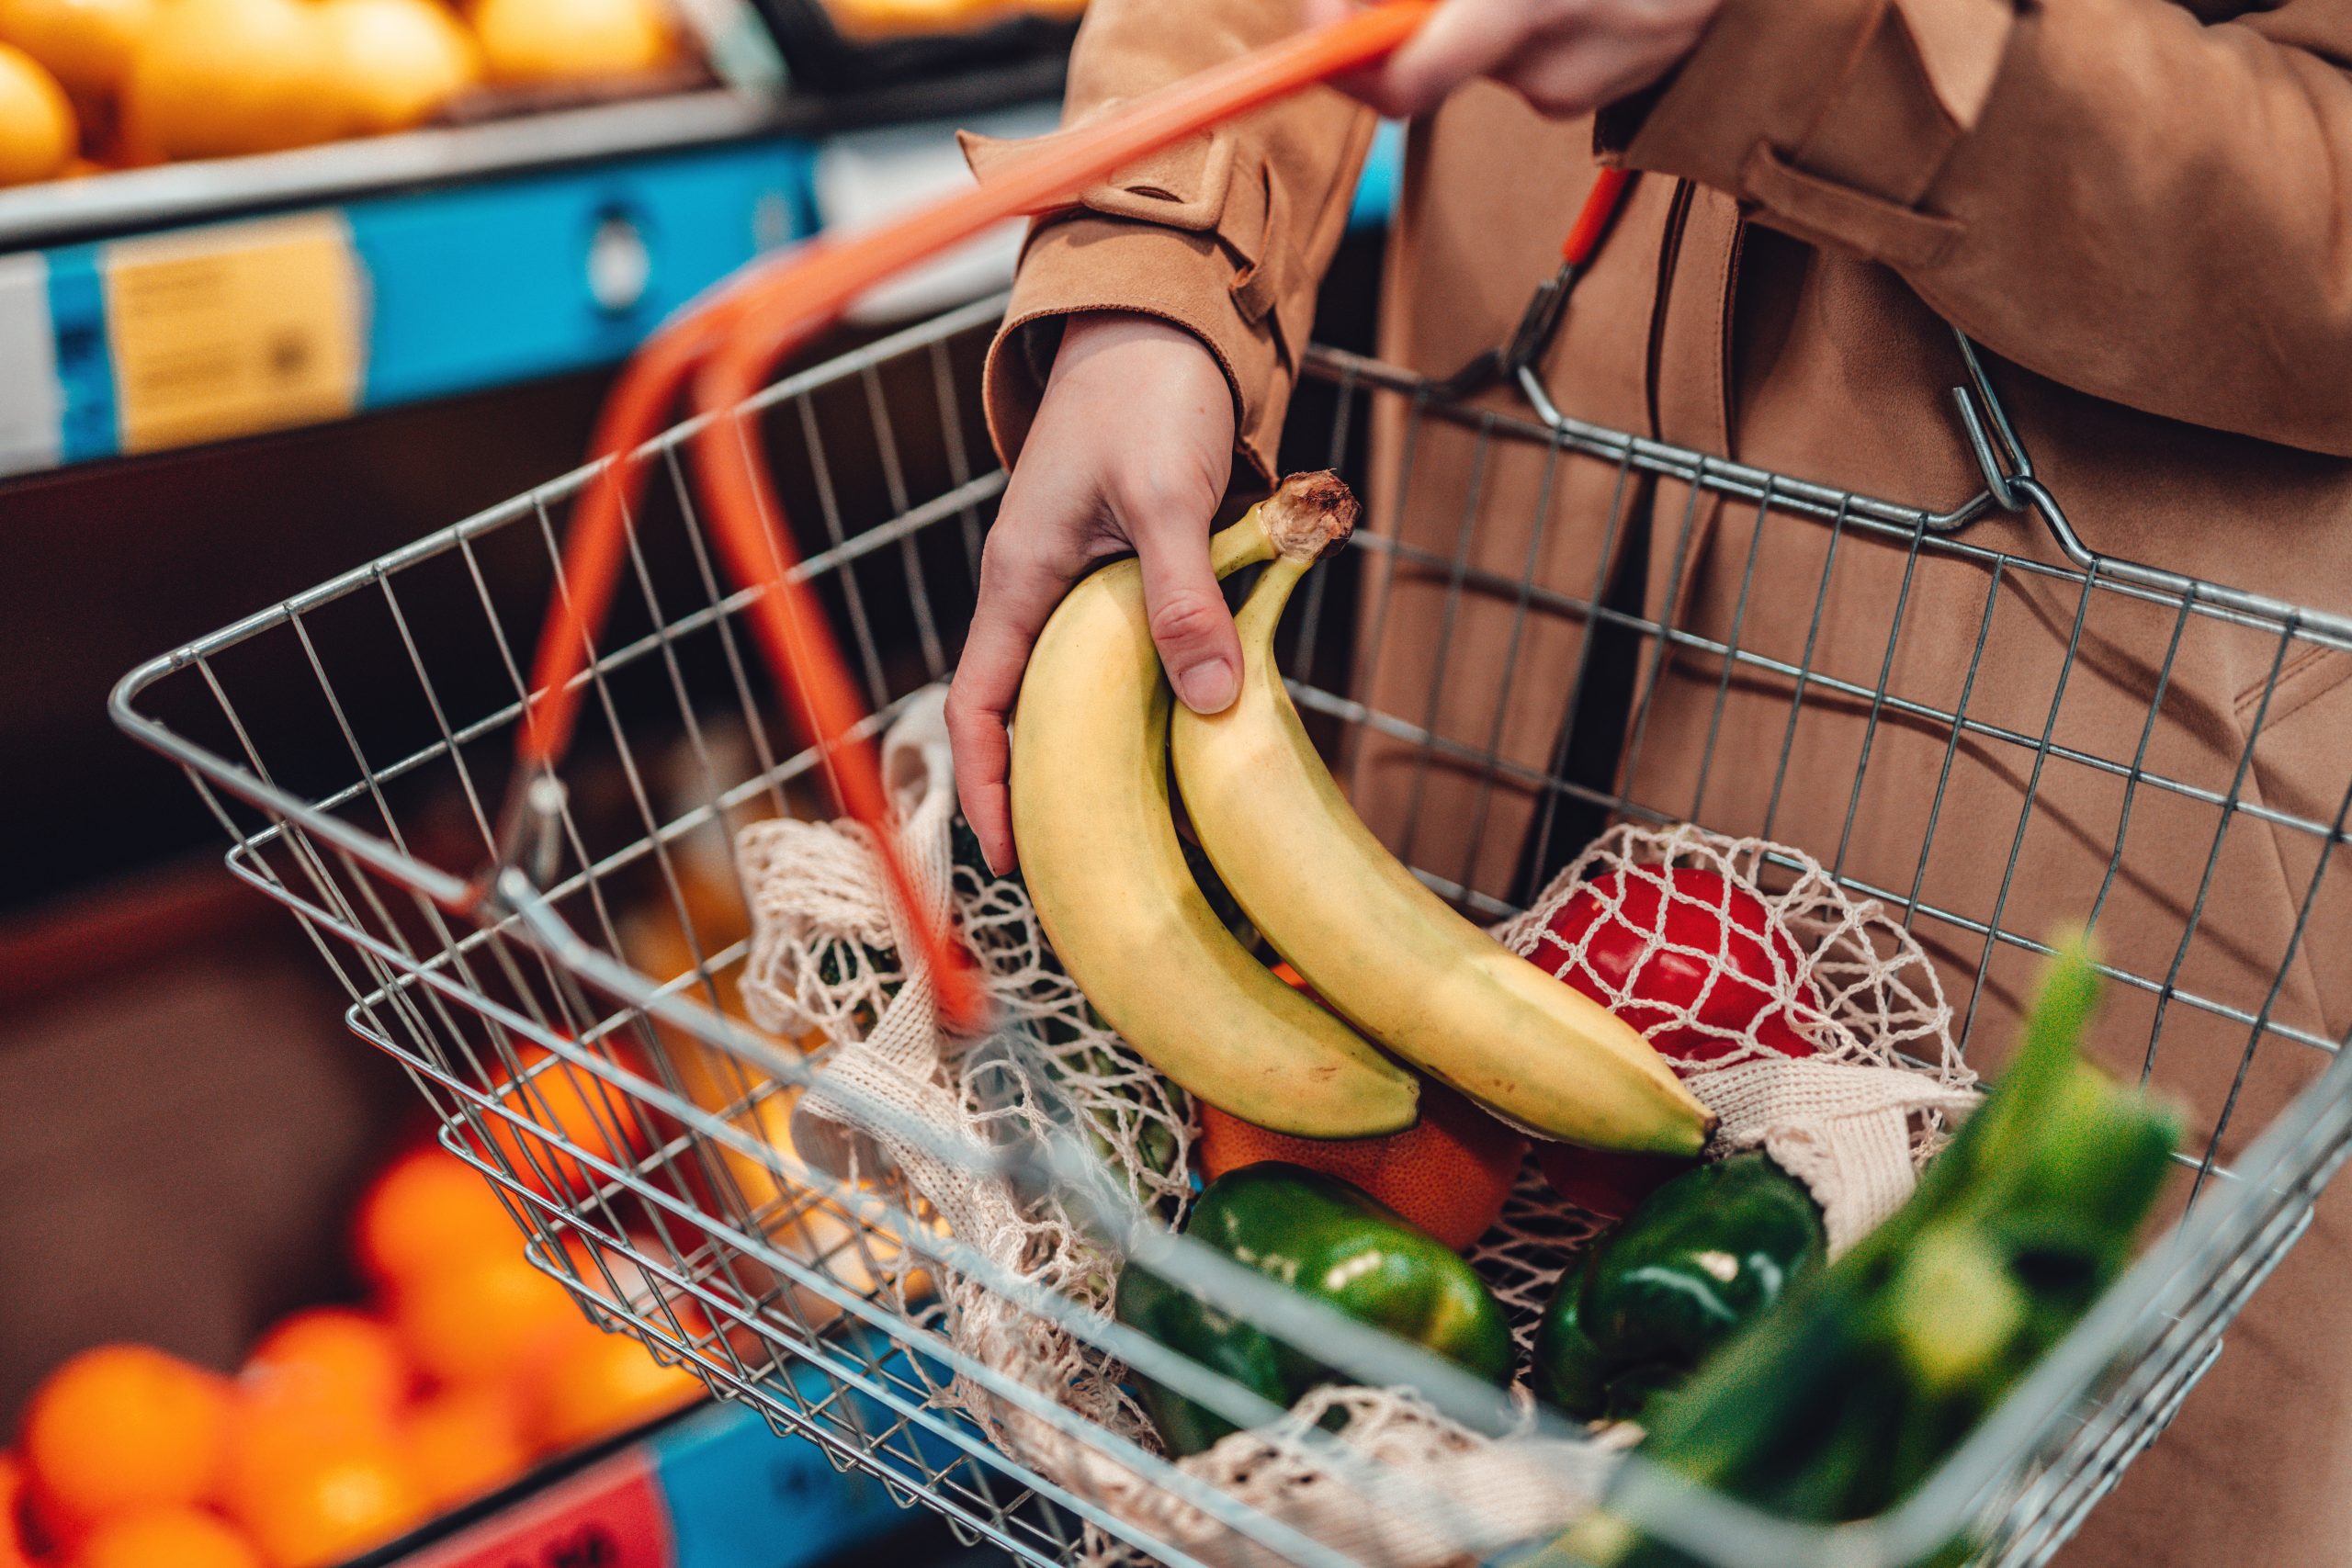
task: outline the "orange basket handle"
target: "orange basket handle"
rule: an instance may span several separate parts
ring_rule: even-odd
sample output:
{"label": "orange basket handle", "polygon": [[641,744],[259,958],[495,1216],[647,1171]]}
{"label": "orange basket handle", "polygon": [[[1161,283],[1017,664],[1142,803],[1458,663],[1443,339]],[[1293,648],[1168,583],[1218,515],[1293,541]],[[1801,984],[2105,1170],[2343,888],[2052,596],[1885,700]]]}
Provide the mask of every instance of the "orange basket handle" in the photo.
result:
{"label": "orange basket handle", "polygon": [[945,932],[922,917],[916,886],[889,831],[876,747],[859,728],[870,717],[821,609],[797,571],[800,561],[778,506],[758,442],[743,440],[735,414],[782,358],[828,326],[870,287],[999,222],[1047,209],[1151,152],[1264,104],[1385,56],[1421,25],[1437,0],[1391,0],[1175,83],[998,168],[987,182],[848,240],[818,239],[749,267],[655,333],[623,369],[600,414],[592,450],[602,469],[582,491],[538,646],[516,752],[523,782],[552,770],[570,747],[596,629],[604,624],[623,558],[626,520],[644,484],[644,464],[632,460],[661,429],[690,384],[697,411],[713,417],[693,441],[693,467],[725,569],[741,588],[761,590],[749,607],[753,635],[806,734],[826,760],[842,807],[876,831],[893,893],[909,912],[950,1026],[976,1026],[986,1007],[979,983]]}

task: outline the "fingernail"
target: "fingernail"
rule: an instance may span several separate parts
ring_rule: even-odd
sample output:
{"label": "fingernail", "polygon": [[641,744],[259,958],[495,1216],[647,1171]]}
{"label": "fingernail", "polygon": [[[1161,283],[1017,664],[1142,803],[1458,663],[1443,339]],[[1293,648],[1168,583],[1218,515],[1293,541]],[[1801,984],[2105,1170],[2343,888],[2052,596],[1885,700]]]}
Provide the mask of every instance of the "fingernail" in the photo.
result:
{"label": "fingernail", "polygon": [[1237,682],[1229,662],[1214,657],[1188,666],[1175,676],[1177,692],[1189,708],[1204,714],[1220,712],[1231,704],[1237,694]]}

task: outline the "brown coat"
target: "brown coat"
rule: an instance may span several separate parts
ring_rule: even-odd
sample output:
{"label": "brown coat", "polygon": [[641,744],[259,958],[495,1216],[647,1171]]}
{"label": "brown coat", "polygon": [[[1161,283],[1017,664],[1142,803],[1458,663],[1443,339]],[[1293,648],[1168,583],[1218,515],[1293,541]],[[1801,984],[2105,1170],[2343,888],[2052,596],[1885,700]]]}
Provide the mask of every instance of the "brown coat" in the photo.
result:
{"label": "brown coat", "polygon": [[[1440,377],[1506,334],[1603,158],[1648,171],[1570,307],[1544,378],[1570,414],[1891,501],[1950,508],[1982,488],[1948,390],[1963,378],[1948,321],[1977,339],[2040,474],[2093,548],[2332,611],[2352,610],[2352,3],[2301,0],[2241,16],[2148,0],[1731,0],[1665,89],[1578,124],[1545,121],[1500,88],[1470,86],[1413,130],[1386,276],[1382,357]],[[1371,525],[1428,552],[1367,581],[1359,697],[1471,760],[1359,737],[1351,781],[1365,815],[1395,842],[1415,801],[1414,862],[1498,896],[1510,891],[1543,799],[1515,780],[1552,767],[1589,617],[1572,602],[1520,613],[1519,579],[1585,602],[1617,570],[1640,614],[1785,667],[1724,661],[1684,642],[1651,675],[1645,641],[1616,787],[1632,810],[1795,843],[1914,912],[1969,1021],[1972,1058],[1997,1062],[2032,962],[2015,943],[2093,910],[2106,956],[2171,992],[2123,987],[2109,1003],[2105,1054],[2177,1092],[2227,1161],[2323,1061],[2318,1050],[2220,1017],[2199,999],[2259,1013],[2280,964],[2352,777],[2352,658],[2031,571],[2062,558],[2038,518],[1993,512],[1961,538],[2014,560],[1963,558],[1779,512],[1721,502],[1580,459],[1544,479],[1544,450],[1426,423],[1410,436],[1394,410],[1379,427]],[[1026,434],[1061,314],[1106,306],[1158,313],[1199,333],[1228,370],[1246,462],[1270,470],[1320,273],[1338,241],[1369,117],[1320,92],[1156,159],[1036,226],[989,377],[989,411],[1008,457]],[[2068,1550],[2067,1563],[2301,1568],[2352,1563],[2352,1292],[2343,1281],[2352,1209],[2339,1195],[2247,1312],[2181,1416]],[[1288,8],[1257,0],[1095,0],[1072,67],[1072,118],[1280,32]],[[2269,1018],[2328,1040],[2352,1028],[2352,867],[2322,883]]]}

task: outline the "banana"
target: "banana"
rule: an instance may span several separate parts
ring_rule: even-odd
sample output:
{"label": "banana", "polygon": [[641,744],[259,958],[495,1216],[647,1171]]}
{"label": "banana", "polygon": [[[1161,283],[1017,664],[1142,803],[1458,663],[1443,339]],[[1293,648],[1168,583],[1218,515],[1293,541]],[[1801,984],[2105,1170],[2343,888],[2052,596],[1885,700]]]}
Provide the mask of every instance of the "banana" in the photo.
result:
{"label": "banana", "polygon": [[[1363,1137],[1408,1128],[1418,1117],[1418,1080],[1256,961],[1216,917],[1189,871],[1171,818],[1166,760],[1170,693],[1149,634],[1138,566],[1130,559],[1102,569],[1074,587],[1046,623],[1026,666],[1013,726],[1010,789],[1014,832],[1031,900],[1064,966],[1105,1020],[1144,1057],[1189,1092],[1247,1121],[1276,1131],[1319,1138]],[[1218,576],[1275,555],[1259,506],[1210,541]]]}
{"label": "banana", "polygon": [[1600,1006],[1504,948],[1440,899],[1384,848],[1344,799],[1305,731],[1272,657],[1272,634],[1294,588],[1315,560],[1346,540],[1358,508],[1335,474],[1292,475],[1265,505],[1265,531],[1277,551],[1236,618],[1246,662],[1238,697],[1224,713],[1204,716],[1178,707],[1171,717],[1171,754],[1178,788],[1203,848],[1250,919],[1318,994],[1375,1041],[1534,1134],[1616,1150],[1690,1156],[1702,1149],[1715,1122],[1641,1035]]}

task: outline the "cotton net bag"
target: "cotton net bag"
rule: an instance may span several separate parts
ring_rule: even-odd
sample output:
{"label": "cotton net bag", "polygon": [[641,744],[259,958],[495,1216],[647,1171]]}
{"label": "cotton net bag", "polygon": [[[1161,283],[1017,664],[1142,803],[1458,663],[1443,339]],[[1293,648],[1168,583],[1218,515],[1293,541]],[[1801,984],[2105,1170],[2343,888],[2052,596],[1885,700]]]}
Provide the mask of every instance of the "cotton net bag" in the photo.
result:
{"label": "cotton net bag", "polygon": [[[885,739],[884,765],[900,850],[925,902],[917,917],[947,922],[978,963],[995,1008],[994,1032],[976,1039],[946,1030],[867,829],[854,822],[763,821],[741,829],[736,848],[754,927],[740,989],[752,1021],[774,1032],[833,1041],[792,1116],[800,1157],[843,1179],[902,1180],[912,1208],[1001,1271],[1097,1320],[1109,1316],[1120,1260],[1076,1199],[1050,1184],[1017,1183],[971,1153],[1076,1130],[1132,1202],[1174,1227],[1192,1201],[1193,1105],[1102,1022],[1054,959],[1021,884],[993,877],[959,836],[941,687],[910,697]],[[1674,1056],[1689,1088],[1721,1121],[1708,1157],[1761,1147],[1813,1191],[1837,1252],[1895,1208],[1973,1092],[1935,972],[1907,931],[1874,902],[1851,900],[1810,856],[1759,840],[1729,840],[1690,827],[1616,827],[1596,841],[1497,938],[1608,1005]],[[1324,1544],[1371,1562],[1446,1562],[1556,1529],[1593,1502],[1621,1440],[1587,1443],[1467,1431],[1405,1389],[1317,1389],[1283,1421],[1175,1461],[1179,1471]],[[902,1293],[892,1303],[983,1366],[1150,1452],[1160,1446],[1117,1362],[1085,1338],[952,1267],[927,1300]],[[1266,1561],[1264,1549],[1093,1443],[959,1375],[933,1387],[936,1403],[968,1415],[1003,1450],[1159,1540],[1206,1562]],[[1556,1280],[1603,1224],[1555,1193],[1530,1158],[1498,1223],[1470,1255],[1510,1317],[1522,1357]],[[1756,900],[1781,932],[1736,969],[1690,939],[1714,921],[1752,922]],[[1661,1006],[1645,971],[1678,962],[1705,966],[1697,990]],[[1136,1553],[1090,1525],[1086,1555],[1108,1563]],[[1767,1005],[1723,1006],[1742,987],[1763,992]],[[1413,1483],[1365,1486],[1366,1467]],[[1517,1408],[1532,1416],[1522,1371]],[[1808,1054],[1784,1055],[1792,1030]],[[1774,1021],[1727,1028],[1724,1016]]]}

